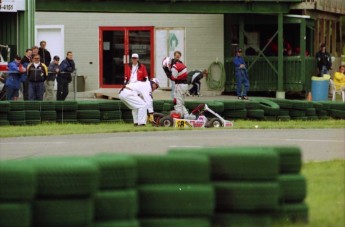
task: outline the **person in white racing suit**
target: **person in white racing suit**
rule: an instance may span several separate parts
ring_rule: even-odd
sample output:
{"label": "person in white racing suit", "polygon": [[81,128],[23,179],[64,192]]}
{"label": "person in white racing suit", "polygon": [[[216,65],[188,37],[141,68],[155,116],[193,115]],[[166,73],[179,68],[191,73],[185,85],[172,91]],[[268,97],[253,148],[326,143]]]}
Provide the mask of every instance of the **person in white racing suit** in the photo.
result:
{"label": "person in white racing suit", "polygon": [[158,88],[159,88],[159,83],[158,79],[154,78],[145,82],[139,81],[135,83],[131,83],[126,85],[120,90],[119,94],[119,98],[128,108],[132,110],[133,122],[135,126],[145,126],[147,121],[147,115],[149,112],[149,122],[154,122],[153,111],[154,113],[153,106],[153,101],[152,92]]}

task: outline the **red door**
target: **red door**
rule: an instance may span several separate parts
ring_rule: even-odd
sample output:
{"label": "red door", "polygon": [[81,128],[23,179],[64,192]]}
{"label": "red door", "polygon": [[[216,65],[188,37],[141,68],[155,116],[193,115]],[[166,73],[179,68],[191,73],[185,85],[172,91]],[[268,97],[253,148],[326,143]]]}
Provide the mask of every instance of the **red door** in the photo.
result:
{"label": "red door", "polygon": [[124,82],[124,76],[125,64],[130,63],[130,57],[132,53],[138,53],[140,62],[145,65],[149,76],[154,76],[154,50],[153,39],[154,41],[153,32],[153,27],[100,27],[99,30],[100,39],[99,44],[100,68],[100,88],[117,88],[122,86]]}

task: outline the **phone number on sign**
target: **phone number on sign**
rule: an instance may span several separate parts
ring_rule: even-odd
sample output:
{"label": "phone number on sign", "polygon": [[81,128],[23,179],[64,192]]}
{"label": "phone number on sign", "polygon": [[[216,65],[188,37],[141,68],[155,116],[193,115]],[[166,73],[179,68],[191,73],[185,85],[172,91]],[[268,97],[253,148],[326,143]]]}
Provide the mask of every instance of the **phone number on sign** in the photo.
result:
{"label": "phone number on sign", "polygon": [[0,10],[14,10],[14,6],[9,4],[7,5],[0,5]]}

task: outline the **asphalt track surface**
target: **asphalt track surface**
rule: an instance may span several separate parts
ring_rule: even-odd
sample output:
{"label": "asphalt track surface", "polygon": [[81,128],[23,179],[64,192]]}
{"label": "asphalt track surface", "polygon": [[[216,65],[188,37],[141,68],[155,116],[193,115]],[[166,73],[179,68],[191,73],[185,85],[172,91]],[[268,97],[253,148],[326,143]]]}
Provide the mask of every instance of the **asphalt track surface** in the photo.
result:
{"label": "asphalt track surface", "polygon": [[297,146],[301,148],[303,161],[319,161],[339,159],[345,159],[345,129],[207,129],[203,130],[196,130],[152,132],[139,132],[77,135],[49,136],[2,138],[0,140],[0,160],[15,159],[23,159],[38,156],[77,155],[92,155],[98,153],[156,154],[165,154],[169,148],[176,147],[208,147],[231,146]]}

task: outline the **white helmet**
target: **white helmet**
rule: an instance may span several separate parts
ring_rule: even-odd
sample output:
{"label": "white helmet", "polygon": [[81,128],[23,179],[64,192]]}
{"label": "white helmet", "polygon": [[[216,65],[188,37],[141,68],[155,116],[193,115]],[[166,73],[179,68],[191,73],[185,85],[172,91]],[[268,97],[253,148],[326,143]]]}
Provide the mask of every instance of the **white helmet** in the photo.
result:
{"label": "white helmet", "polygon": [[170,68],[171,66],[171,58],[169,57],[165,57],[162,62],[162,66],[165,67],[166,67]]}
{"label": "white helmet", "polygon": [[159,87],[159,83],[160,83],[158,79],[157,78],[153,78],[150,80],[158,86],[156,87]]}

